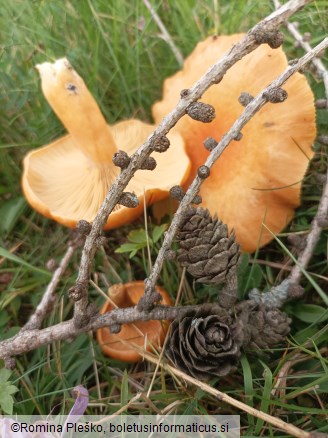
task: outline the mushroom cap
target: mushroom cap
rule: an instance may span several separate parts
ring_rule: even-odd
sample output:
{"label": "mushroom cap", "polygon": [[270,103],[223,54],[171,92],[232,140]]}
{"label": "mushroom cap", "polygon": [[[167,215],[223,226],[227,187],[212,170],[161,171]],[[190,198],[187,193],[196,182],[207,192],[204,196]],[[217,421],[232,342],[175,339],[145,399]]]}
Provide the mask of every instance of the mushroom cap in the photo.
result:
{"label": "mushroom cap", "polygon": [[[27,199],[33,208],[44,215],[70,227],[75,227],[78,221],[83,219],[92,222],[110,187],[121,170],[112,163],[112,156],[120,149],[131,155],[154,132],[155,126],[133,119],[117,123],[110,127],[106,122],[95,100],[87,88],[83,80],[73,68],[65,57],[52,63],[47,62],[36,66],[40,74],[43,93],[54,111],[67,129],[68,134],[48,145],[29,152],[23,162],[22,188]],[[126,190],[135,194],[139,200],[139,207],[132,208],[116,205],[103,228],[108,229],[128,223],[137,218],[143,212],[143,201],[149,204],[166,197],[171,186],[185,181],[190,170],[190,161],[185,150],[184,141],[179,133],[173,133],[167,136],[172,144],[165,154],[154,153],[157,165],[153,171],[141,170],[136,173],[127,186]]]}
{"label": "mushroom cap", "polygon": [[[106,165],[100,166],[92,163],[75,144],[69,134],[46,146],[29,152],[24,159],[23,166],[22,188],[25,196],[31,206],[43,215],[69,227],[75,227],[80,219],[92,222],[113,181],[110,174],[113,170],[114,165],[110,166]],[[136,208],[132,208],[116,205],[105,224],[104,229],[111,229],[131,222],[142,214],[144,201],[149,205],[168,196],[169,189],[175,184],[185,181],[190,169],[190,162],[186,154],[183,140],[179,133],[172,133],[167,136],[172,144],[164,154],[155,154],[157,165],[153,171],[141,170],[136,173],[127,186],[126,191],[134,192],[138,198],[140,203]],[[127,121],[123,121],[111,126],[111,132],[118,148],[124,150],[130,155],[140,146],[155,129],[155,125],[148,124],[132,119]]]}
{"label": "mushroom cap", "polygon": [[[202,206],[209,209],[212,214],[217,213],[220,219],[227,224],[230,229],[234,228],[237,239],[244,251],[251,252],[272,240],[272,234],[263,226],[263,222],[272,233],[279,233],[293,217],[294,210],[300,203],[301,183],[313,153],[311,147],[316,135],[314,97],[304,75],[294,74],[283,87],[289,93],[286,102],[275,104],[269,103],[262,108],[243,129],[243,136],[241,140],[232,142],[211,169],[210,177],[203,182],[199,193],[202,198]],[[287,67],[287,59],[282,49],[271,49],[268,45],[263,44],[228,70],[220,83],[211,87],[203,96],[201,101],[213,105],[216,111],[216,118],[210,123],[203,124],[185,116],[176,124],[175,131],[181,133],[186,142],[187,151],[192,163],[192,170],[185,184],[186,188],[195,176],[199,166],[204,163],[209,154],[202,144],[207,137],[214,137],[218,142],[244,110],[238,100],[240,93],[247,92],[254,97]],[[180,98],[180,91],[193,85],[205,72],[213,64],[237,42],[242,38],[243,33],[229,36],[210,37],[198,44],[193,52],[185,61],[183,70],[165,80],[162,100],[154,104],[152,109],[155,122],[159,123],[164,116],[171,111]]]}
{"label": "mushroom cap", "polygon": [[[97,330],[97,339],[104,353],[113,358],[127,362],[137,362],[143,358],[138,352],[136,346],[140,348],[146,348],[147,351],[153,351],[153,349],[162,346],[169,326],[169,321],[148,320],[150,321],[139,321],[129,324],[123,324],[120,332],[116,334],[111,333],[107,326]],[[124,284],[117,284],[108,289],[108,293],[112,300],[117,306],[122,308],[136,305],[143,294],[145,285],[143,281],[135,281]],[[166,291],[162,288],[157,286],[156,289],[163,296],[162,305],[172,305],[171,299]],[[113,310],[113,306],[108,300],[102,308],[100,312],[102,314]]]}

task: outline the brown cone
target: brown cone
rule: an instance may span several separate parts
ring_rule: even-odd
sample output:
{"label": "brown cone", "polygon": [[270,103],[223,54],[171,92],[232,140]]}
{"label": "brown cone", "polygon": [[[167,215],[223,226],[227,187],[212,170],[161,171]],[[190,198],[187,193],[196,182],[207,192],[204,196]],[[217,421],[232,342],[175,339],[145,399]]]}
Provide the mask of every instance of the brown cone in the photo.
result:
{"label": "brown cone", "polygon": [[225,280],[228,275],[236,265],[239,259],[240,250],[233,231],[232,231],[229,237],[227,226],[220,221],[216,216],[212,217],[207,209],[190,207],[187,211],[177,237],[180,246],[177,259],[198,282],[209,283],[220,283]]}
{"label": "brown cone", "polygon": [[243,331],[245,336],[244,343],[244,347],[250,349],[264,349],[273,347],[284,342],[290,331],[290,327],[291,319],[283,312],[276,308],[265,308],[263,305],[255,303],[254,301],[249,300],[238,303],[237,310],[238,317],[243,323],[244,327]]}
{"label": "brown cone", "polygon": [[201,380],[205,380],[217,376],[224,376],[234,371],[239,361],[240,353],[240,348],[243,342],[242,326],[235,322],[224,309],[217,305],[213,304],[205,304],[197,310],[192,310],[175,320],[171,324],[170,335],[166,352],[167,355],[172,361],[176,367],[196,378]]}

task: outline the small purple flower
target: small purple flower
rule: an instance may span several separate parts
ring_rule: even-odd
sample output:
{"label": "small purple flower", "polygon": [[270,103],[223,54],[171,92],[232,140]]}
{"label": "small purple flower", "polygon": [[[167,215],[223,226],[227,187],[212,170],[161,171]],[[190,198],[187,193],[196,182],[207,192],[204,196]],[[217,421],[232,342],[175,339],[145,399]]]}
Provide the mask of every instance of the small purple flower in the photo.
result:
{"label": "small purple flower", "polygon": [[75,399],[75,402],[70,412],[69,413],[63,429],[63,433],[61,434],[61,438],[64,436],[66,428],[66,423],[71,423],[75,424],[82,416],[87,408],[89,399],[89,395],[87,389],[81,385],[77,385],[79,386],[74,387],[72,391],[72,395]]}
{"label": "small purple flower", "polygon": [[[0,438],[58,438],[58,435],[54,435],[48,432],[30,432],[25,430],[21,430],[20,423],[11,418],[2,418],[0,421]],[[75,386],[72,391],[72,394],[75,399],[75,402],[68,415],[61,436],[61,438],[65,435],[66,427],[67,422],[75,424],[83,415],[88,405],[89,397],[88,390],[81,385]],[[39,421],[34,424],[50,424],[50,422],[46,421]]]}
{"label": "small purple flower", "polygon": [[72,394],[75,399],[75,402],[71,410],[68,415],[68,421],[70,418],[70,416],[77,416],[81,417],[84,413],[88,405],[89,397],[88,390],[81,385],[77,385],[79,386],[74,387],[72,391]]}

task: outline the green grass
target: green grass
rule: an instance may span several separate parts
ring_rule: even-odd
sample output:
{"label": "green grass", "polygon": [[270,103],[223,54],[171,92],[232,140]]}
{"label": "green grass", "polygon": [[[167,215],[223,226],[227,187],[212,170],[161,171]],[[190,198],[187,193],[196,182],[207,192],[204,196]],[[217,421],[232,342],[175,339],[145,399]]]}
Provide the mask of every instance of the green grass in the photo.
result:
{"label": "green grass", "polygon": [[[32,211],[23,198],[20,186],[23,158],[27,151],[52,141],[65,131],[44,99],[34,66],[38,63],[66,56],[85,80],[109,123],[132,117],[151,122],[150,107],[160,97],[163,79],[178,69],[178,63],[168,46],[159,36],[159,31],[142,1],[85,0],[57,1],[35,0],[0,0],[1,45],[0,50],[0,87],[2,92],[0,110],[0,247],[16,255],[2,260],[6,253],[0,252],[0,333],[3,338],[14,334],[27,319],[37,304],[49,280],[45,263],[51,258],[61,260],[70,231]],[[327,290],[327,230],[318,244],[308,272],[316,286],[304,280],[306,295],[299,303],[286,305],[286,310],[293,318],[293,329],[288,347],[275,350],[271,355],[245,355],[237,373],[212,384],[237,399],[307,430],[328,431],[326,419],[328,383],[327,370],[327,312],[323,299],[314,289]],[[115,412],[141,389],[146,393],[155,367],[145,362],[129,365],[103,357],[96,341],[84,335],[71,342],[59,342],[17,358],[17,366],[10,379],[20,389],[15,395],[14,412],[21,414],[47,414],[51,411],[67,413],[72,402],[68,390],[81,382],[90,390],[91,403],[88,414],[107,414]],[[230,33],[244,32],[272,10],[271,2],[264,0],[206,1],[186,0],[151,1],[184,56],[188,55],[198,41],[215,32]],[[104,290],[108,284],[131,279],[144,279],[149,269],[146,250],[141,250],[130,260],[128,255],[113,252],[124,242],[129,231],[144,227],[142,217],[136,224],[111,233],[105,254],[100,252],[96,257],[94,281]],[[159,371],[150,395],[151,401],[159,411],[177,400],[179,413],[241,413],[197,388],[179,385],[170,376]],[[240,277],[240,295],[244,294],[252,287],[265,288],[280,281],[285,273],[275,264],[282,264],[291,259],[279,243],[273,242],[257,254],[258,263],[245,256]],[[298,209],[294,220],[279,238],[285,247],[292,250],[286,234],[308,230],[322,192],[316,174],[324,173],[327,165],[327,150],[316,143],[316,154],[304,183],[302,206]],[[318,0],[296,15],[302,32],[311,31],[313,44],[319,42],[327,33],[328,13],[326,2]],[[67,290],[75,280],[79,259],[77,252],[58,288],[58,303],[47,319],[46,324],[53,324],[72,316],[72,305],[66,297]],[[206,286],[194,286],[190,277],[183,284],[183,303],[215,299],[216,291]],[[286,436],[242,412],[241,422],[244,435]],[[181,275],[181,269],[174,262],[166,262],[160,281],[174,298]],[[285,50],[291,59],[302,54],[302,50],[295,48],[292,38],[286,34]],[[282,369],[286,369],[285,393],[272,390]],[[323,97],[323,86],[310,72],[308,77],[316,97]],[[134,412],[156,414],[151,404],[141,400],[134,407]],[[318,111],[318,133],[327,133],[327,122],[322,111]],[[91,290],[91,297],[100,307],[103,300],[95,290]],[[94,364],[99,372],[100,388],[96,384]],[[288,368],[288,364],[297,354],[300,360]],[[155,245],[152,254],[153,261],[159,248]],[[97,355],[93,360],[91,342]],[[213,16],[216,5],[219,13]]]}

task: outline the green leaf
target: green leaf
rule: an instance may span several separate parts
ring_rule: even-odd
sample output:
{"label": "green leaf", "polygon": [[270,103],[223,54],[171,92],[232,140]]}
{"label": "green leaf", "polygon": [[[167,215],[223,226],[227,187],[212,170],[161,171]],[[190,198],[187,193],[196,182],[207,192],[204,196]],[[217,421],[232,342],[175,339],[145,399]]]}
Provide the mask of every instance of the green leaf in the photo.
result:
{"label": "green leaf", "polygon": [[6,234],[10,233],[10,232],[14,227],[17,221],[22,214],[25,209],[27,205],[25,199],[22,197],[16,197],[18,198],[11,199],[3,204],[3,205],[0,209],[0,215],[1,219],[0,226],[0,231]]}
{"label": "green leaf", "polygon": [[128,404],[129,400],[129,377],[126,369],[125,368],[124,373],[122,378],[121,391],[121,405],[124,406]]}
{"label": "green leaf", "polygon": [[[308,339],[312,338],[316,335],[318,331],[318,327],[316,326],[311,326],[308,326],[304,329],[298,332],[294,335],[294,338],[297,344],[302,344],[308,340]],[[289,306],[288,308],[288,314],[292,314],[291,313],[289,310]]]}
{"label": "green leaf", "polygon": [[9,251],[2,247],[0,247],[0,256],[26,267],[36,272],[38,272],[49,277],[53,276],[52,275],[51,273],[45,270],[36,267],[25,261],[19,257],[9,252]]}
{"label": "green leaf", "polygon": [[137,249],[133,251],[129,254],[129,258],[132,259],[136,254],[138,250]]}
{"label": "green leaf", "polygon": [[248,254],[243,254],[242,259],[241,257],[241,262],[238,268],[238,295],[240,299],[244,299],[246,295],[252,288],[256,288],[260,286],[263,277],[263,273],[261,268],[258,264],[254,263],[250,264],[250,258]]}
{"label": "green leaf", "polygon": [[141,244],[141,243],[144,244],[145,247],[147,243],[147,235],[145,230],[143,229],[137,229],[139,230],[134,230],[129,233],[128,236],[128,240],[131,242]]}
{"label": "green leaf", "polygon": [[[3,310],[0,311],[0,326],[2,329],[6,327],[10,319],[10,317],[7,311],[3,309]],[[1,308],[1,304],[0,306]]]}
{"label": "green leaf", "polygon": [[1,368],[3,369],[0,369],[0,385],[2,385],[6,383],[10,377],[10,376],[12,373],[13,372],[5,368]]}
{"label": "green leaf", "polygon": [[14,327],[10,327],[7,331],[1,330],[0,333],[0,340],[5,340],[10,338],[14,336],[20,331],[21,327],[17,326],[12,326]]}
{"label": "green leaf", "polygon": [[7,394],[13,394],[17,392],[18,392],[19,389],[16,386],[12,385],[8,385],[7,384],[6,389]]}
{"label": "green leaf", "polygon": [[155,244],[162,236],[167,229],[168,228],[168,224],[163,224],[159,226],[155,226],[152,233],[152,239]]}
{"label": "green leaf", "polygon": [[9,379],[12,373],[11,371],[3,367],[0,371],[0,407],[3,412],[7,414],[12,414],[13,410],[14,399],[11,394],[17,393],[18,388],[10,383]]}
{"label": "green leaf", "polygon": [[[261,400],[260,411],[266,413],[268,413],[269,408],[270,404],[271,392],[273,383],[271,369],[270,371],[269,367],[260,360],[260,362],[264,368],[264,372],[263,374],[265,382],[264,384],[263,393]],[[256,423],[255,431],[254,432],[255,436],[258,436],[263,426],[264,422],[264,420],[260,419],[258,419]]]}
{"label": "green leaf", "polygon": [[136,250],[136,245],[132,243],[127,243],[123,244],[118,248],[115,251],[115,253],[123,253],[130,252]]}
{"label": "green leaf", "polygon": [[11,415],[13,412],[13,408],[14,400],[12,396],[3,392],[3,390],[0,385],[0,393],[1,391],[0,400],[0,406],[2,410],[5,414]]}
{"label": "green leaf", "polygon": [[[253,407],[253,399],[254,393],[253,380],[251,368],[246,356],[244,355],[239,359],[243,369],[244,381],[245,397],[245,401],[249,406]],[[254,426],[254,418],[251,414],[247,414],[248,420],[248,425],[250,426]]]}
{"label": "green leaf", "polygon": [[248,290],[253,288],[260,287],[263,276],[263,273],[261,267],[257,264],[254,263],[251,268],[249,273],[248,282]]}
{"label": "green leaf", "polygon": [[141,243],[139,244],[131,243],[127,243],[122,245],[117,249],[114,251],[117,253],[125,253],[129,252],[129,258],[130,258],[134,257],[137,252],[141,249],[145,248],[145,245]]}
{"label": "green leaf", "polygon": [[302,321],[309,323],[317,323],[325,321],[328,319],[328,310],[318,305],[312,304],[296,303],[292,305],[294,306],[290,306],[290,312],[296,317]]}

